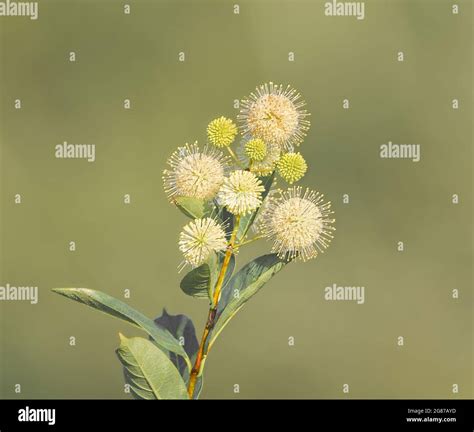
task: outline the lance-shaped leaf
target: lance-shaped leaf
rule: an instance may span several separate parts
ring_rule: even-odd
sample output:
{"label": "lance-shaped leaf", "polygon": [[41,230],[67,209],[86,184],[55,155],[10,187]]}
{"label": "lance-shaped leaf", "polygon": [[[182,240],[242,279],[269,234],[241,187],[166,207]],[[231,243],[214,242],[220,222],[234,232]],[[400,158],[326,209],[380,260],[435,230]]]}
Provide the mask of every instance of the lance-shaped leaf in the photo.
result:
{"label": "lance-shaped leaf", "polygon": [[289,262],[281,259],[275,254],[268,254],[257,258],[244,266],[232,277],[227,286],[223,289],[219,303],[217,313],[217,320],[211,336],[209,339],[209,349],[217,337],[229,321],[247,301],[261,289],[266,282],[267,282]]}
{"label": "lance-shaped leaf", "polygon": [[138,337],[134,337],[129,339],[120,334],[120,345],[116,352],[124,368],[125,379],[136,399],[188,399],[186,387],[178,371],[165,354],[154,344],[146,339]]}
{"label": "lance-shaped leaf", "polygon": [[[157,326],[164,328],[169,331],[184,349],[189,358],[193,359],[199,348],[199,344],[197,339],[194,325],[191,319],[186,316],[181,314],[177,315],[172,315],[167,313],[166,309],[163,309],[162,315],[155,319],[154,321]],[[188,373],[188,369],[186,364],[181,357],[170,351],[168,355],[171,361],[176,367],[184,378],[186,373]]]}
{"label": "lance-shaped leaf", "polygon": [[[239,224],[239,229],[237,234],[237,238],[238,242],[242,241],[246,237],[247,233],[254,221],[260,209],[257,210],[242,217]],[[262,202],[266,198],[270,190],[274,180],[275,172],[270,175],[265,177],[259,177],[264,187],[264,191],[262,193]]]}
{"label": "lance-shaped leaf", "polygon": [[149,334],[159,347],[166,351],[170,351],[182,356],[186,363],[191,369],[191,363],[184,349],[168,330],[156,324],[152,320],[123,302],[109,295],[99,291],[83,288],[57,288],[52,291],[83,304],[115,317],[123,320],[145,331]]}
{"label": "lance-shaped leaf", "polygon": [[192,197],[177,197],[174,201],[179,210],[187,216],[194,219],[198,219],[210,216],[215,212],[215,205],[211,202]]}

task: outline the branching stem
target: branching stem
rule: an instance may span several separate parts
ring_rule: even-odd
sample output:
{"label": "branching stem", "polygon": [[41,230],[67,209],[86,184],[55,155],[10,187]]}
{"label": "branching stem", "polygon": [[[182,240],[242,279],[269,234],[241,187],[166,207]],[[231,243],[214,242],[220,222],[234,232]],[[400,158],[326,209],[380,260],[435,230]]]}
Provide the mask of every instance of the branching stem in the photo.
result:
{"label": "branching stem", "polygon": [[235,242],[240,222],[240,217],[236,216],[235,224],[226,251],[221,269],[215,287],[212,300],[203,334],[194,365],[191,371],[188,386],[188,395],[191,400],[193,397],[197,379],[200,374],[203,363],[203,360],[207,354],[206,349],[207,340],[213,327],[214,327],[217,309],[223,284],[234,249]]}
{"label": "branching stem", "polygon": [[237,244],[234,249],[236,250],[237,249],[244,245],[246,245],[253,242],[263,238],[264,237],[259,235],[252,238],[244,241]]}
{"label": "branching stem", "polygon": [[235,162],[241,169],[245,169],[245,168],[242,163],[238,158],[233,150],[228,145],[227,149],[232,158]]}

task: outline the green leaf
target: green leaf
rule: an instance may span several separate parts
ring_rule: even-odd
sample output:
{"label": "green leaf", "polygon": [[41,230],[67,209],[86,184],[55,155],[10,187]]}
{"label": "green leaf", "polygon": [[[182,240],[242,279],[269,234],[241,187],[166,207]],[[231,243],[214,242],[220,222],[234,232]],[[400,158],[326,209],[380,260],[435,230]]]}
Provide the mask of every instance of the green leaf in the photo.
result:
{"label": "green leaf", "polygon": [[[162,315],[156,318],[154,321],[156,325],[166,329],[180,342],[189,358],[193,360],[199,348],[199,344],[197,339],[194,325],[191,319],[185,315],[180,314],[176,315],[172,315],[167,313],[166,309],[163,309]],[[168,355],[171,361],[177,368],[187,383],[187,381],[189,376],[186,364],[181,357],[176,355],[175,353],[169,352]]]}
{"label": "green leaf", "polygon": [[[259,210],[258,208],[256,211],[251,213],[244,216],[240,219],[239,227],[237,235],[237,242],[241,242],[245,237],[248,231],[255,220]],[[267,196],[270,190],[274,180],[275,176],[275,171],[271,175],[264,177],[259,177],[265,189],[262,193],[262,202]]]}
{"label": "green leaf", "polygon": [[198,298],[209,298],[209,294],[211,277],[210,278],[211,272],[210,267],[206,262],[200,266],[194,269],[193,269],[184,276],[180,284],[180,287],[184,293],[193,297]]}
{"label": "green leaf", "polygon": [[216,270],[217,264],[217,258],[214,252],[207,261],[198,267],[191,270],[184,276],[180,284],[180,287],[184,293],[193,297],[209,299],[213,288],[213,274]]}
{"label": "green leaf", "polygon": [[281,259],[275,254],[268,254],[257,258],[244,266],[234,275],[222,292],[218,307],[216,318],[216,324],[209,339],[209,348],[229,321],[247,301],[261,289],[266,282],[267,282],[289,262]]}
{"label": "green leaf", "polygon": [[90,289],[82,288],[57,288],[52,290],[54,292],[73,300],[125,321],[146,331],[153,339],[159,347],[167,351],[173,352],[183,357],[190,369],[191,363],[184,349],[175,338],[171,335],[169,331],[156,324],[152,320],[123,302],[102,292]]}
{"label": "green leaf", "polygon": [[[199,349],[199,343],[196,334],[194,325],[191,319],[184,315],[170,315],[164,308],[161,316],[155,319],[155,323],[167,329],[176,339],[184,341],[184,348],[192,363],[194,363]],[[189,381],[189,370],[180,357],[173,353],[169,353],[169,357],[171,361],[178,369],[186,385]],[[193,399],[198,399],[203,387],[203,374],[197,377],[193,395]]]}
{"label": "green leaf", "polygon": [[[187,273],[183,278],[180,284],[181,289],[188,295],[201,299],[206,298],[211,299],[224,258],[224,254],[220,253],[217,255],[213,253],[205,263]],[[235,258],[232,254],[229,264],[224,285],[227,283],[232,273],[235,266]]]}
{"label": "green leaf", "polygon": [[138,337],[134,337],[129,339],[120,334],[120,345],[116,352],[124,368],[125,379],[127,384],[129,384],[133,394],[138,399],[188,399],[188,396],[185,384],[178,371],[165,354],[155,345],[146,339]]}
{"label": "green leaf", "polygon": [[211,216],[215,209],[215,208],[212,202],[202,200],[197,198],[189,197],[180,197],[175,199],[175,203],[178,208],[187,216],[194,219],[198,219]]}

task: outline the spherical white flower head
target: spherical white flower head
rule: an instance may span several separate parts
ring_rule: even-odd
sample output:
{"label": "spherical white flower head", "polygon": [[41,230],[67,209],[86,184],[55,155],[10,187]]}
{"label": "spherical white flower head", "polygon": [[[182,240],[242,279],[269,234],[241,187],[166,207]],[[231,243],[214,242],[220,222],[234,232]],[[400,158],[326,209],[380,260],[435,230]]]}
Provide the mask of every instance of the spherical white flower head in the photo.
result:
{"label": "spherical white flower head", "polygon": [[196,219],[185,225],[179,237],[179,250],[183,253],[185,261],[193,267],[197,267],[207,260],[207,259],[212,252],[217,252],[225,250],[227,246],[227,242],[224,227],[216,222],[213,218]]}
{"label": "spherical white flower head", "polygon": [[229,177],[225,179],[223,184],[218,194],[218,200],[220,204],[226,206],[230,213],[237,215],[244,215],[257,209],[260,205],[262,201],[262,193],[264,190],[262,183],[254,174],[248,171],[237,170],[232,172]]}
{"label": "spherical white flower head", "polygon": [[285,88],[281,85],[276,85],[271,82],[257,87],[256,92],[251,94],[248,98],[241,101],[241,108],[238,119],[241,124],[241,130],[244,135],[249,135],[255,138],[262,138],[265,142],[275,143],[282,149],[292,150],[294,145],[299,145],[304,138],[309,127],[310,123],[306,118],[310,115],[304,108],[305,102],[301,99],[301,95],[294,89],[289,86]]}
{"label": "spherical white flower head", "polygon": [[266,144],[266,154],[262,161],[253,161],[250,165],[250,160],[246,154],[245,150],[245,146],[249,139],[248,137],[245,137],[237,148],[237,155],[239,159],[244,166],[249,166],[249,170],[253,173],[259,176],[268,176],[274,171],[281,154],[281,148],[276,144]]}
{"label": "spherical white flower head", "polygon": [[166,193],[171,201],[178,197],[193,197],[208,200],[214,197],[223,183],[228,163],[228,159],[222,155],[221,151],[211,148],[205,148],[201,151],[196,143],[177,149],[168,160],[168,165],[172,168],[164,170],[163,174],[164,188]]}
{"label": "spherical white flower head", "polygon": [[277,253],[280,258],[293,259],[297,257],[304,261],[314,258],[328,247],[333,236],[332,231],[336,230],[331,224],[335,221],[329,218],[332,213],[330,202],[323,203],[323,194],[307,189],[304,193],[301,187],[293,187],[284,192],[277,198],[271,199],[262,216],[260,229],[262,234],[274,242],[272,252]]}

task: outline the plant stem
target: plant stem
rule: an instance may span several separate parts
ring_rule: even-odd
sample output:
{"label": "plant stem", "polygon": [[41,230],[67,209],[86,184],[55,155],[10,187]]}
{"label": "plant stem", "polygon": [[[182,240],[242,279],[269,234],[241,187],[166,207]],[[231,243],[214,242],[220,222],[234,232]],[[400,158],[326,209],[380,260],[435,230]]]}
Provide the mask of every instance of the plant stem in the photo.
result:
{"label": "plant stem", "polygon": [[253,242],[263,238],[264,237],[260,235],[244,241],[237,244],[234,249],[237,249],[244,245],[246,245]]}
{"label": "plant stem", "polygon": [[212,329],[214,327],[218,304],[224,280],[230,261],[232,255],[234,251],[234,246],[240,222],[240,216],[236,216],[236,220],[235,223],[224,258],[223,263],[215,287],[212,300],[203,334],[194,365],[191,371],[189,380],[188,391],[189,398],[192,400],[197,378],[201,372],[202,365],[203,360],[207,354],[205,351],[206,343]]}
{"label": "plant stem", "polygon": [[233,150],[228,145],[227,149],[229,153],[235,162],[241,169],[245,169],[245,168],[241,162],[237,157]]}

